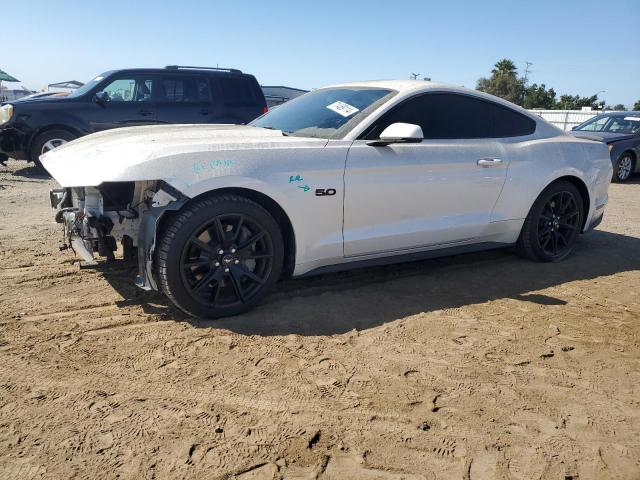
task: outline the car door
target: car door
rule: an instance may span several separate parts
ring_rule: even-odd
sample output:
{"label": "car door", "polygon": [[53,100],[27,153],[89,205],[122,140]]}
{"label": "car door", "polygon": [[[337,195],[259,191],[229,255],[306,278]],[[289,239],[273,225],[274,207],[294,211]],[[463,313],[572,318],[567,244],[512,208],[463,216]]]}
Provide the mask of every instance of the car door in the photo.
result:
{"label": "car door", "polygon": [[159,123],[191,124],[214,123],[215,116],[211,98],[211,94],[207,77],[203,75],[196,75],[168,73],[161,75],[155,97],[158,109],[158,119]]}
{"label": "car door", "polygon": [[[372,124],[360,140],[356,140],[348,152],[345,174],[344,235],[344,256],[371,255],[416,250],[473,241],[482,237],[490,222],[491,214],[505,181],[509,160],[506,156],[506,150],[498,139],[492,138],[490,113],[484,101],[470,96],[444,93],[429,93],[407,100]],[[377,138],[384,128],[397,122],[421,125],[425,139],[419,143],[393,144],[386,146],[369,146],[370,140]]]}
{"label": "car door", "polygon": [[157,113],[155,103],[152,98],[154,86],[156,80],[154,75],[134,74],[125,74],[110,79],[101,89],[102,94],[94,101],[88,114],[88,123],[91,130],[95,132],[112,128],[153,124],[157,123]]}

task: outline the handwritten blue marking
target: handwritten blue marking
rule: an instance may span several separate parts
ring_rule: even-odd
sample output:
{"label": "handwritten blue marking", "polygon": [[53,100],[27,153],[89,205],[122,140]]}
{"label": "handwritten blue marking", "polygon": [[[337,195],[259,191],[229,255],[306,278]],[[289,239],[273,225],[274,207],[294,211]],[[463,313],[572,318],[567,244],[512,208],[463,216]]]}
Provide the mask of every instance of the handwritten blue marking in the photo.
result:
{"label": "handwritten blue marking", "polygon": [[303,185],[305,186],[299,186],[297,187],[303,189],[304,192],[306,192],[311,189],[310,188],[308,185]]}
{"label": "handwritten blue marking", "polygon": [[194,162],[192,166],[193,173],[201,173],[208,170],[212,170],[216,169],[220,167],[227,167],[235,165],[235,160],[231,159],[211,159],[213,160],[206,161]]}
{"label": "handwritten blue marking", "polygon": [[289,183],[295,182],[299,182],[303,180],[303,178],[299,175],[294,176],[290,176],[289,179]]}

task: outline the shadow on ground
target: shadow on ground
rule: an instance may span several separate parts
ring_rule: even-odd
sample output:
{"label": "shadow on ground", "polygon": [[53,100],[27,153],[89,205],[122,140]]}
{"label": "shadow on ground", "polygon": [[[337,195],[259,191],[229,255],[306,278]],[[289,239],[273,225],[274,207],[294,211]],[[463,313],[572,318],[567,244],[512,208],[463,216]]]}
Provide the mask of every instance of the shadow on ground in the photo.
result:
{"label": "shadow on ground", "polygon": [[234,317],[211,321],[193,319],[178,310],[162,294],[141,292],[133,286],[134,268],[110,267],[102,269],[104,277],[123,297],[122,305],[141,304],[146,313],[159,316],[164,320],[185,321],[197,327],[224,328],[244,335],[327,335],[344,333],[354,329],[363,330],[415,314],[508,298],[550,306],[563,306],[568,302],[536,291],[574,281],[591,279],[640,269],[640,239],[615,233],[596,231],[580,239],[572,256],[562,263],[540,264],[520,259],[508,250],[485,252],[352,271],[302,279],[282,280],[271,295],[253,311]]}
{"label": "shadow on ground", "polygon": [[49,180],[52,178],[47,171],[40,167],[35,166],[33,163],[25,163],[25,167],[13,171],[13,176],[17,177],[21,177],[36,180]]}

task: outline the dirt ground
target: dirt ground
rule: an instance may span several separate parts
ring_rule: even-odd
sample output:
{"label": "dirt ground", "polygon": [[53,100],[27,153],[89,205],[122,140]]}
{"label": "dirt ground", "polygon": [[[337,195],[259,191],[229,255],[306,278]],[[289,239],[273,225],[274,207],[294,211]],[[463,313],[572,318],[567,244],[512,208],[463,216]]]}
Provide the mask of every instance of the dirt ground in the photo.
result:
{"label": "dirt ground", "polygon": [[80,271],[70,251],[58,252],[61,230],[53,221],[47,191],[54,184],[21,162],[10,161],[0,172],[0,479],[284,478],[289,479],[566,479],[640,479],[640,181],[612,186],[605,220],[598,230],[580,239],[575,253],[565,263],[540,265],[519,259],[506,250],[281,282],[276,292],[250,314],[216,322],[194,321],[170,306],[161,295],[139,291],[132,284],[134,269],[123,265]]}

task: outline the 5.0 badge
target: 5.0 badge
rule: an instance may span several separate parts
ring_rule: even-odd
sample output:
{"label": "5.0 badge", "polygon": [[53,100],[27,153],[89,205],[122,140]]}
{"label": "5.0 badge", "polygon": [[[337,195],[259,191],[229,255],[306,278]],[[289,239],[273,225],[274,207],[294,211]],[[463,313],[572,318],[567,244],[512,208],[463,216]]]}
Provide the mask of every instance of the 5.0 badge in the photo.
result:
{"label": "5.0 badge", "polygon": [[315,195],[318,196],[331,196],[336,194],[336,190],[332,188],[328,188],[330,189],[316,189],[315,191]]}

